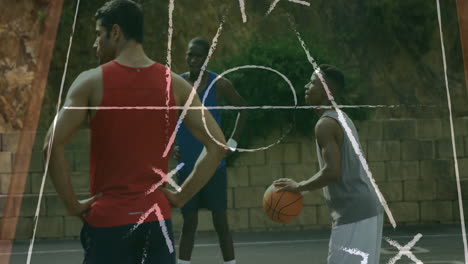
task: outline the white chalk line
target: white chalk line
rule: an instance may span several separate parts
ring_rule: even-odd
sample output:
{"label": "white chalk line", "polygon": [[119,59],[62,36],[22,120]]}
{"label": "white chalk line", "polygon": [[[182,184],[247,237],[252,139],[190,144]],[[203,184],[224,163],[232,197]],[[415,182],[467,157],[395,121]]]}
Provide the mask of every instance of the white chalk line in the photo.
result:
{"label": "white chalk line", "polygon": [[[170,107],[170,100],[172,92],[171,93],[172,81],[171,75],[172,55],[172,49],[173,27],[173,22],[174,4],[175,0],[170,0],[168,9],[168,40],[167,47],[166,70],[165,74],[166,80],[166,107]],[[165,128],[164,132],[165,136],[165,142],[167,142],[169,132],[168,130],[169,124],[169,119],[170,109],[166,109],[165,118],[166,122],[165,123]],[[166,149],[168,145],[167,143],[166,144]]]}
{"label": "white chalk line", "polygon": [[369,254],[359,250],[360,249],[354,248],[349,248],[343,247],[340,249],[352,255],[354,255],[362,257],[361,264],[367,264],[368,262],[368,260]]}
{"label": "white chalk line", "polygon": [[168,24],[168,35],[167,54],[166,62],[168,68],[171,68],[172,60],[172,54],[171,50],[172,46],[173,30],[173,15],[175,4],[174,5],[175,0],[170,0],[168,10],[169,10]]}
{"label": "white chalk line", "polygon": [[173,176],[186,164],[182,163],[179,163],[176,168],[171,171],[167,174],[164,174],[164,172],[158,169],[154,168],[152,168],[154,172],[162,177],[162,180],[155,184],[148,190],[145,193],[145,195],[148,195],[158,189],[163,183],[167,182],[172,186],[179,192],[182,190],[180,186],[173,180]]}
{"label": "white chalk line", "polygon": [[245,0],[239,0],[239,2],[242,18],[243,23],[246,23],[247,22],[247,18],[245,10]]}
{"label": "white chalk line", "polygon": [[454,157],[455,172],[457,189],[458,200],[462,232],[463,236],[464,251],[465,257],[465,263],[468,263],[468,248],[466,235],[465,224],[463,203],[462,196],[460,179],[458,162],[456,152],[457,154],[454,129],[452,108],[451,97],[448,82],[447,64],[446,59],[445,48],[443,38],[443,32],[441,14],[440,1],[436,0],[437,8],[437,12],[439,27],[443,65],[445,82],[445,86],[447,95],[447,100],[449,112],[449,116],[451,136],[452,149]]}
{"label": "white chalk line", "polygon": [[297,0],[287,0],[290,2],[299,4],[307,6],[310,6],[310,3],[305,1]]}
{"label": "white chalk line", "polygon": [[59,112],[61,103],[61,99],[63,91],[70,55],[72,45],[73,41],[73,37],[75,32],[77,18],[80,4],[80,0],[78,0],[75,12],[74,19],[72,27],[72,31],[70,35],[69,44],[67,52],[64,70],[62,77],[56,110],[56,114],[53,122],[53,126],[51,136],[48,143],[47,155],[46,159],[45,170],[42,179],[39,195],[38,201],[34,217],[34,225],[33,232],[28,251],[27,264],[31,262],[32,251],[33,251],[40,211],[42,198],[45,185],[46,176],[47,176],[54,136]]}
{"label": "white chalk line", "polygon": [[416,257],[411,250],[412,247],[419,241],[422,236],[422,234],[418,233],[417,235],[413,237],[413,239],[404,246],[402,246],[397,242],[396,241],[386,237],[384,239],[391,245],[397,248],[399,253],[389,260],[388,264],[393,264],[397,262],[404,255],[411,259],[414,262],[418,264],[423,264],[423,262],[416,258]]}
{"label": "white chalk line", "polygon": [[308,49],[299,32],[295,26],[292,16],[289,13],[288,16],[288,20],[290,24],[292,29],[295,33],[301,45],[301,46],[306,54],[308,60],[312,65],[315,70],[316,68],[317,70],[318,66],[315,60],[311,55]]}
{"label": "white chalk line", "polygon": [[270,6],[267,12],[266,13],[267,16],[272,12],[280,0],[274,0]]}
{"label": "white chalk line", "polygon": [[[274,9],[279,2],[281,0],[274,0],[270,6],[267,12],[266,11],[266,16],[268,16]],[[290,2],[303,5],[306,6],[310,6],[310,3],[306,1],[298,0],[287,0]]]}
{"label": "white chalk line", "polygon": [[[168,110],[181,110],[185,109],[192,110],[212,109],[225,110],[244,110],[267,109],[276,109],[274,110],[283,109],[333,109],[333,106],[285,106],[265,105],[263,106],[200,106],[196,107],[192,106],[187,107],[181,106],[114,106],[82,107],[64,107],[64,109],[77,110]],[[439,107],[434,105],[338,105],[338,107],[343,108],[389,108],[412,107],[418,108],[429,107]]]}
{"label": "white chalk line", "polygon": [[[217,81],[227,74],[241,69],[261,69],[270,71],[275,73],[281,77],[288,85],[291,91],[293,96],[294,106],[291,106],[293,110],[297,107],[298,101],[295,89],[291,82],[285,75],[278,71],[272,68],[264,66],[254,65],[244,65],[229,69],[223,72],[216,77],[209,85],[203,97],[202,104],[204,104],[208,95],[209,95],[210,91]],[[277,141],[269,145],[262,147],[251,149],[241,148],[237,147],[235,151],[240,152],[254,152],[268,149],[280,143],[282,139],[287,135],[283,134]],[[215,143],[226,149],[230,148],[228,146],[220,142],[215,138],[212,135],[208,128],[205,117],[205,113],[202,111],[202,119],[204,127],[206,131],[210,137]]]}
{"label": "white chalk line", "polygon": [[[223,75],[236,70],[244,68],[259,68],[273,71],[282,76],[289,84],[293,92],[295,104],[294,106],[201,106],[197,107],[175,106],[136,106],[92,107],[66,107],[66,109],[75,110],[87,110],[91,109],[96,110],[165,110],[169,109],[184,110],[201,110],[205,109],[238,110],[254,110],[258,109],[265,110],[291,110],[326,109],[334,109],[334,106],[297,106],[297,98],[295,92],[288,78],[281,73],[273,69],[264,66],[246,65],[227,70],[219,75],[209,86],[203,98],[202,104],[204,103],[210,90],[217,80],[219,80]],[[337,105],[341,108],[387,108],[410,107],[423,107],[423,105],[418,106],[416,105],[411,106],[399,105]],[[252,152],[266,150],[280,143],[287,133],[285,133],[276,141],[270,145],[254,149],[236,148],[236,151],[241,152]],[[202,112],[202,118],[205,130],[213,141],[224,148],[228,147],[215,139],[209,131],[207,126],[204,112]],[[239,116],[238,114],[236,121],[236,127]],[[434,106],[425,106],[428,107],[436,107]]]}

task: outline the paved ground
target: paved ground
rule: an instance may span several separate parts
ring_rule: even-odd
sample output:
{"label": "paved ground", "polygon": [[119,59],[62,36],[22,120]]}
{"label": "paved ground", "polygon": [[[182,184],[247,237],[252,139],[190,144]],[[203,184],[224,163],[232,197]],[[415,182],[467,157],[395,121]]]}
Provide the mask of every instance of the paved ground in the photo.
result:
{"label": "paved ground", "polygon": [[[237,262],[241,264],[275,264],[326,263],[329,230],[307,231],[279,233],[238,233],[234,234]],[[412,240],[419,233],[423,234],[421,238],[412,249],[413,254],[424,263],[431,264],[462,264],[467,263],[464,259],[463,243],[460,226],[439,226],[429,226],[405,228],[400,228],[396,231],[390,228],[384,229],[384,235],[403,246]],[[51,264],[60,263],[73,264],[82,262],[82,251],[78,241],[38,241],[35,246],[31,264]],[[211,233],[200,233],[196,242],[192,263],[209,264],[222,263],[221,255],[219,251],[215,234]],[[23,242],[15,245],[11,263],[15,264],[26,263],[28,243]],[[398,254],[398,250],[383,240],[382,247],[381,263],[387,263],[389,259]],[[415,263],[403,255],[396,263],[400,264]],[[360,257],[351,257],[349,263],[360,263]]]}

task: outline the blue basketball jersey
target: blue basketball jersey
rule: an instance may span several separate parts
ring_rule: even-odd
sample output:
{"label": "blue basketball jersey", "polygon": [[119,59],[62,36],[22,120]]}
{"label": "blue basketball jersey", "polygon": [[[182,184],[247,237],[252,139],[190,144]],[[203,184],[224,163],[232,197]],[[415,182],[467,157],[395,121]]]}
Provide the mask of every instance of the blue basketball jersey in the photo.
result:
{"label": "blue basketball jersey", "polygon": [[[181,157],[179,161],[184,163],[184,167],[182,168],[182,172],[188,173],[192,171],[193,167],[204,147],[202,143],[195,138],[184,124],[182,123],[177,133],[176,141],[179,148]],[[206,107],[213,106],[217,106],[216,93],[216,84],[213,85],[210,90],[204,101],[203,100],[210,84],[214,81],[217,76],[218,75],[210,71],[208,82],[206,87],[202,91],[198,92],[199,97],[202,102]],[[219,126],[221,126],[221,115],[218,109],[209,109],[209,110],[213,117],[215,119]],[[225,166],[225,161],[223,160],[219,165],[218,169]],[[191,111],[199,111],[197,110],[188,110]],[[184,77],[184,73],[180,76]]]}

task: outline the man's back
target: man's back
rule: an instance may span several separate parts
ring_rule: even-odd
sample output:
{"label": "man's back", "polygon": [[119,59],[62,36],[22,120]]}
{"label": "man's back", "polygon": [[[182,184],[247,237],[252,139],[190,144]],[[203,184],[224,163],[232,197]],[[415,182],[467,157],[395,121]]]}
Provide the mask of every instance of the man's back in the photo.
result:
{"label": "man's back", "polygon": [[[165,219],[170,219],[170,207],[168,201],[158,189],[147,196],[146,192],[155,184],[162,180],[162,175],[167,173],[168,155],[163,158],[163,153],[175,128],[177,114],[175,110],[133,109],[114,109],[107,110],[103,109],[97,111],[90,119],[91,142],[90,161],[91,194],[103,193],[103,197],[96,202],[87,215],[86,219],[92,226],[106,227],[136,223],[144,212],[148,211],[157,202]],[[161,64],[155,63],[147,67],[135,68],[122,65],[114,60],[101,66],[102,72],[102,97],[100,107],[121,107],[150,106],[165,107],[168,101],[170,106],[175,106],[175,102],[171,87],[167,90],[166,74],[169,70]],[[145,221],[157,221],[156,214],[151,214]]]}

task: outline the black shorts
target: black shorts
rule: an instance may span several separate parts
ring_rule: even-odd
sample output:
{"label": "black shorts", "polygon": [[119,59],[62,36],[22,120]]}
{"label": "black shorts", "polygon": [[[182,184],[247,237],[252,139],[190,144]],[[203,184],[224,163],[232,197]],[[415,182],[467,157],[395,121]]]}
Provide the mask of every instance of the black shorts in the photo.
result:
{"label": "black shorts", "polygon": [[[176,257],[173,236],[172,222],[166,219],[165,224],[167,229],[168,237],[170,241],[166,241],[166,238],[158,221],[144,223],[139,226],[132,232],[130,232],[135,225],[129,225],[105,228],[96,228],[84,223],[80,236],[82,246],[85,254],[83,264],[103,264],[107,263],[118,264],[133,264],[137,263],[150,264],[176,264]],[[168,243],[172,244],[172,253],[169,249]]]}
{"label": "black shorts", "polygon": [[[190,200],[181,208],[181,213],[184,214],[188,213],[197,212],[201,208],[205,208],[211,211],[222,211],[227,209],[227,175],[226,166],[217,169],[213,176],[205,186]],[[178,182],[181,185],[189,175],[180,172],[177,176]]]}

